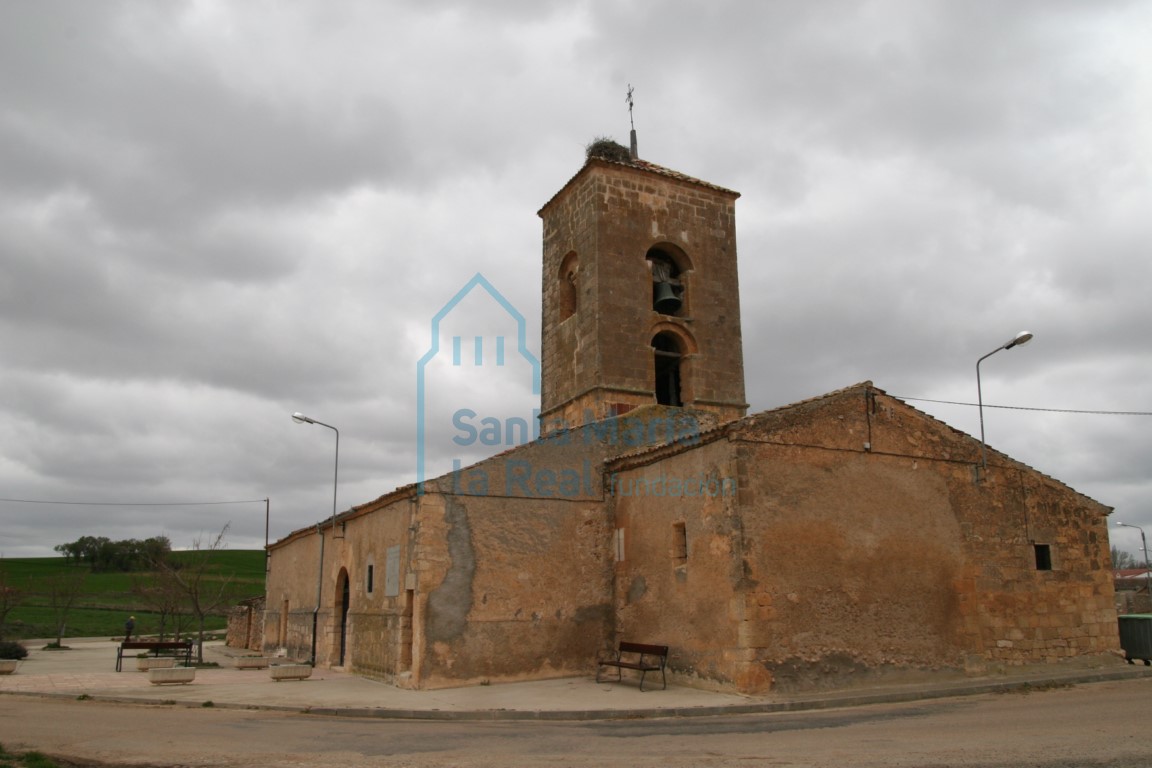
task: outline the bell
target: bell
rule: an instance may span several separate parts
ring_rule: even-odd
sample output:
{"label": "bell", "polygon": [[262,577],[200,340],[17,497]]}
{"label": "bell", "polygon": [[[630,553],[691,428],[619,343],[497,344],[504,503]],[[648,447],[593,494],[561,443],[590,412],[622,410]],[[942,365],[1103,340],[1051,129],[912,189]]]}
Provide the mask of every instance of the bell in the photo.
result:
{"label": "bell", "polygon": [[682,303],[680,297],[676,295],[672,284],[667,282],[660,282],[655,284],[653,305],[655,310],[663,314],[673,314],[680,309]]}

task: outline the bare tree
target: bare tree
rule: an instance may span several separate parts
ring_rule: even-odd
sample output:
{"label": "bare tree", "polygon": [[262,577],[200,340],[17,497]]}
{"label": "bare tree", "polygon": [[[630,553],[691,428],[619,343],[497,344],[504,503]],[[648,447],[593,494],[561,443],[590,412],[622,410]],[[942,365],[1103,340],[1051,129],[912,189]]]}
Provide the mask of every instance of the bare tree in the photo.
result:
{"label": "bare tree", "polygon": [[197,663],[203,663],[203,644],[207,617],[231,602],[232,577],[214,578],[210,573],[214,553],[224,549],[224,540],[231,523],[228,523],[208,546],[199,537],[194,541],[192,550],[179,559],[174,558],[161,566],[161,581],[166,582],[172,590],[180,595],[184,603],[197,623]]}
{"label": "bare tree", "polygon": [[61,646],[68,615],[82,594],[88,573],[85,569],[69,568],[64,571],[48,577],[45,582],[48,591],[47,595],[50,609],[53,615],[56,633],[56,646]]}
{"label": "bare tree", "polygon": [[183,628],[185,617],[183,592],[175,581],[161,571],[159,578],[154,574],[150,574],[145,578],[133,578],[131,592],[136,596],[154,613],[159,616],[159,626],[157,632],[160,641],[166,640],[170,622],[174,639],[178,638]]}
{"label": "bare tree", "polygon": [[8,615],[14,610],[24,603],[25,591],[11,583],[6,569],[0,568],[0,641],[3,638]]}
{"label": "bare tree", "polygon": [[1121,550],[1115,546],[1111,546],[1111,556],[1113,568],[1118,570],[1131,569],[1143,567],[1143,562],[1138,562],[1136,558],[1129,552]]}

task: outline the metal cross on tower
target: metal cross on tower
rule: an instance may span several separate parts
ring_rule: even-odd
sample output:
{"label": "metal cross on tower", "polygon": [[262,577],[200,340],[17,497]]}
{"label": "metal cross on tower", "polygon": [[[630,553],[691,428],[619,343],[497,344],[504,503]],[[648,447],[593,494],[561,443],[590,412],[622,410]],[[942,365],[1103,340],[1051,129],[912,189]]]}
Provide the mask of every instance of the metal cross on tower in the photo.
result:
{"label": "metal cross on tower", "polygon": [[626,96],[626,103],[628,104],[630,124],[630,153],[633,160],[638,159],[638,154],[637,137],[633,117],[633,109],[634,101],[633,97],[634,87],[628,84]]}

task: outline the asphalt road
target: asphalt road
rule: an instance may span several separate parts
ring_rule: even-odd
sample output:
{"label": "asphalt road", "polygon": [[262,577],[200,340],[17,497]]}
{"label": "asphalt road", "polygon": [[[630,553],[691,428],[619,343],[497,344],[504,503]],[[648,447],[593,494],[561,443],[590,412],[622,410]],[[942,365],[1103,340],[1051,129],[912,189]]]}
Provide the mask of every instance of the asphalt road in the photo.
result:
{"label": "asphalt road", "polygon": [[1152,765],[1152,730],[1147,726],[1152,706],[1152,680],[1130,680],[1047,690],[789,714],[570,723],[528,722],[407,721],[328,717],[247,710],[130,705],[9,695],[0,696],[0,743],[9,750],[26,749],[117,766],[303,766],[353,768],[364,766],[661,766],[756,766],[822,768],[913,766],[1087,768],[1146,768]]}

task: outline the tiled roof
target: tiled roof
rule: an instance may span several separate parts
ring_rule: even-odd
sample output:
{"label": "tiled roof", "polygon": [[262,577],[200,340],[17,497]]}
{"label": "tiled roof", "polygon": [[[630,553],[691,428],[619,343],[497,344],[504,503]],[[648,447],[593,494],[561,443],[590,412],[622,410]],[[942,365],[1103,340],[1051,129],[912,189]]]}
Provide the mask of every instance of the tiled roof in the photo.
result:
{"label": "tiled roof", "polygon": [[[699,442],[693,445],[678,444],[647,447],[613,457],[607,464],[621,464],[631,461],[659,458],[654,454],[667,454],[690,450],[700,444],[710,442],[725,434],[731,434],[742,427],[763,421],[822,402],[842,397],[853,393],[870,391],[896,401],[922,418],[939,425],[959,437],[974,441],[976,438],[917,408],[877,387],[870,381],[864,381],[828,393],[799,401],[772,409],[751,414],[735,421],[723,423],[711,429],[702,431],[699,436]],[[988,451],[1015,465],[1034,473],[1106,508],[1111,508],[1053,477],[1025,463],[987,446]]]}
{"label": "tiled roof", "polygon": [[609,164],[639,168],[669,178],[714,190],[722,193],[739,197],[740,193],[712,183],[704,181],[688,175],[641,159],[635,159],[628,162],[621,162],[608,160],[601,158],[595,158]]}
{"label": "tiled roof", "polygon": [[818,402],[835,398],[855,390],[876,389],[869,380],[818,396],[799,401],[772,409],[748,415],[734,421],[725,422],[700,432],[697,440],[690,443],[677,443],[669,445],[644,446],[632,451],[619,454],[611,458],[607,463],[618,462],[644,457],[654,454],[676,453],[692,449],[704,443],[710,442],[739,428],[770,417]]}
{"label": "tiled roof", "polygon": [[[986,447],[989,453],[994,453],[1003,459],[1017,465],[1061,486],[1112,511],[1113,508],[1079,491],[1060,480],[1008,455],[996,450],[987,444]],[[875,391],[898,402],[926,419],[941,425],[958,436],[964,437],[974,441],[978,439],[919,409],[909,404],[904,400],[873,387]]]}
{"label": "tiled roof", "polygon": [[739,421],[730,423],[732,425],[764,420],[775,415],[805,407],[820,402],[835,399],[850,393],[860,391],[860,392],[873,391],[883,394],[888,394],[874,386],[872,382],[869,380],[848,386],[817,396],[798,401],[772,409],[755,413],[745,417]]}

